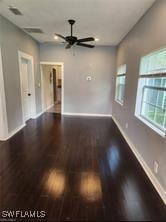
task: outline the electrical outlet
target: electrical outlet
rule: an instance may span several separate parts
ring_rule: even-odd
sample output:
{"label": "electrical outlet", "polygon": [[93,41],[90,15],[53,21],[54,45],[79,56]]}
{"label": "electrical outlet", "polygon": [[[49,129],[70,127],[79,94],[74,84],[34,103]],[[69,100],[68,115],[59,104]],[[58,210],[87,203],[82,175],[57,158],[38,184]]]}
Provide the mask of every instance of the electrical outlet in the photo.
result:
{"label": "electrical outlet", "polygon": [[158,166],[159,168],[158,163],[156,160],[154,163],[154,171],[157,175],[158,171]]}
{"label": "electrical outlet", "polygon": [[128,129],[128,123],[125,124],[126,129]]}

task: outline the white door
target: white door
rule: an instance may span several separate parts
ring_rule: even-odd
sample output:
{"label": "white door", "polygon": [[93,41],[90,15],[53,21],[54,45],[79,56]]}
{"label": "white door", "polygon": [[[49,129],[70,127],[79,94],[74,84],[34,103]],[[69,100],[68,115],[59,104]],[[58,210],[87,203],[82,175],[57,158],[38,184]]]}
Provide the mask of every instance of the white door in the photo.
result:
{"label": "white door", "polygon": [[22,58],[21,61],[21,72],[22,78],[21,84],[23,96],[23,111],[24,119],[25,121],[29,120],[32,116],[32,101],[31,84],[31,65],[29,61],[25,59]]}

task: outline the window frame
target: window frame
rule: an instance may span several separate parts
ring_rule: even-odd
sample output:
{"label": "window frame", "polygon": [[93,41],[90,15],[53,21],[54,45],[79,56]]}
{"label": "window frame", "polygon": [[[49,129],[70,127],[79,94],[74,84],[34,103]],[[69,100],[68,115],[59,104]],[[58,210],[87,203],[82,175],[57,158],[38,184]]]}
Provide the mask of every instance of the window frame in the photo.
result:
{"label": "window frame", "polygon": [[[123,106],[124,102],[124,99],[123,100],[123,101],[122,101],[118,99],[117,90],[117,82],[118,78],[123,77],[125,77],[125,84],[124,84],[126,87],[126,72],[127,68],[126,64],[123,64],[119,66],[118,65],[116,77],[115,90],[115,98],[114,98],[116,102],[122,106]],[[120,68],[124,67],[124,71],[123,72],[119,74],[119,73]],[[124,96],[125,98],[125,89],[124,91]]]}
{"label": "window frame", "polygon": [[[156,123],[154,122],[142,115],[143,106],[144,100],[143,102],[144,94],[144,90],[148,88],[151,89],[164,91],[165,93],[166,89],[165,87],[145,85],[141,88],[140,83],[141,79],[159,78],[165,78],[166,76],[166,72],[157,72],[157,71],[150,74],[145,74],[141,73],[141,63],[144,58],[153,55],[151,54],[155,54],[160,53],[161,50],[165,50],[166,52],[166,48],[162,49],[160,49],[149,54],[141,57],[140,62],[140,67],[138,80],[137,87],[136,105],[135,108],[135,116],[145,124],[156,132],[164,138],[166,138],[166,131],[165,126],[163,131],[163,129],[156,121]],[[156,108],[158,107],[153,104],[150,104]],[[166,111],[166,110],[159,107],[159,109],[164,110],[165,113]],[[141,93],[141,100],[139,96],[137,95]],[[164,123],[165,121],[165,115],[164,117]],[[160,71],[162,70],[161,68]]]}

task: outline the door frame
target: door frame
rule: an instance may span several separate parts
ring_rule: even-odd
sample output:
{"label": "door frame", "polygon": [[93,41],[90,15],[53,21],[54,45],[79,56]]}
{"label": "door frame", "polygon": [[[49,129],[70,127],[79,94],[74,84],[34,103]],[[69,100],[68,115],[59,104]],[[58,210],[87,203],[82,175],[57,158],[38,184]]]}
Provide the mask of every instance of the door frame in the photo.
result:
{"label": "door frame", "polygon": [[[54,95],[53,96],[54,102],[57,101],[57,84],[56,80],[57,76],[57,73],[55,68],[52,69],[53,77],[53,89]],[[54,72],[55,69],[55,74]]]}
{"label": "door frame", "polygon": [[6,100],[5,89],[4,82],[3,69],[2,58],[1,45],[0,47],[0,117],[2,125],[0,128],[0,140],[3,141],[7,139],[8,137],[8,121],[7,117]]}
{"label": "door frame", "polygon": [[61,72],[62,72],[61,75],[62,86],[61,90],[62,88],[61,95],[61,113],[63,116],[64,112],[64,63],[62,62],[52,62],[42,61],[40,62],[41,76],[41,90],[42,106],[42,111],[45,112],[44,107],[44,103],[43,90],[44,92],[43,87],[43,78],[42,65],[60,65],[62,67]]}
{"label": "door frame", "polygon": [[29,118],[35,118],[36,116],[36,103],[35,88],[35,84],[34,67],[34,61],[33,56],[30,55],[21,51],[18,51],[19,66],[20,82],[21,99],[22,109],[22,116],[23,124],[25,124],[24,111],[24,95],[23,90],[21,85],[22,81],[22,61],[20,60],[24,59],[28,60],[29,63],[31,68],[30,67],[31,73],[30,71],[32,81],[31,82],[32,95],[31,97],[33,106],[32,109],[32,116]]}

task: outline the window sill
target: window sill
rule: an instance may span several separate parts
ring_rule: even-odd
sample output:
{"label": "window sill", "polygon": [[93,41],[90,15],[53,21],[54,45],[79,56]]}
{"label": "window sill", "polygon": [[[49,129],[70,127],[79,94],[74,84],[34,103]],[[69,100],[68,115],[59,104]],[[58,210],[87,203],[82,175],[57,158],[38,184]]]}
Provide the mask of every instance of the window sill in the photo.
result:
{"label": "window sill", "polygon": [[115,103],[116,102],[122,106],[123,106],[123,103],[118,100],[115,99]]}
{"label": "window sill", "polygon": [[136,114],[135,115],[139,120],[145,124],[154,131],[161,136],[161,137],[166,138],[166,133],[159,129],[149,122],[143,118]]}

